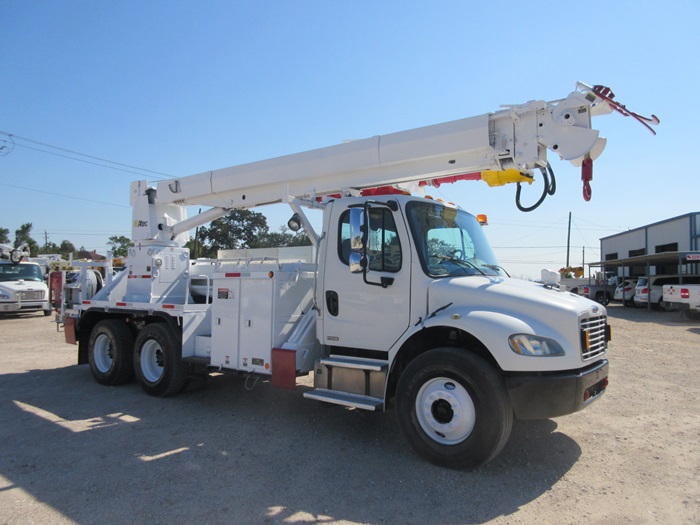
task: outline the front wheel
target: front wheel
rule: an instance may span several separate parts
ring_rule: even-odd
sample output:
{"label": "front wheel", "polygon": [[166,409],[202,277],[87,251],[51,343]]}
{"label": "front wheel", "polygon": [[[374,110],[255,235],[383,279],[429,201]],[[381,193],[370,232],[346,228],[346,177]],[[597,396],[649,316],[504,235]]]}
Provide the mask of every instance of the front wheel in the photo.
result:
{"label": "front wheel", "polygon": [[440,348],[425,352],[413,360],[402,373],[398,383],[396,404],[399,423],[404,434],[414,450],[436,464],[454,468],[475,468],[488,462],[500,452],[508,440],[512,426],[513,414],[503,380],[486,361],[464,349],[450,348]]}
{"label": "front wheel", "polygon": [[165,323],[152,323],[142,329],[136,339],[134,354],[134,370],[143,390],[150,395],[164,397],[178,393],[184,387],[187,377],[187,368],[181,357],[181,349],[172,330]]}

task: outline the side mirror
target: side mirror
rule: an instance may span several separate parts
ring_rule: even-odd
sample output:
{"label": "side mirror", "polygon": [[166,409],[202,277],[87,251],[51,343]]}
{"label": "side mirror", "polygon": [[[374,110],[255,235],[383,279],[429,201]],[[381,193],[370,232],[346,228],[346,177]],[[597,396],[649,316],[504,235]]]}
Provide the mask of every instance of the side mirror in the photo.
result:
{"label": "side mirror", "polygon": [[351,273],[362,273],[366,271],[368,266],[367,263],[367,258],[360,253],[352,252],[349,257],[349,265]]}
{"label": "side mirror", "polygon": [[352,208],[350,211],[350,246],[351,252],[349,256],[349,265],[351,273],[365,273],[368,267],[367,260],[367,218],[365,208]]}
{"label": "side mirror", "polygon": [[361,252],[366,248],[367,236],[367,220],[365,208],[352,208],[350,211],[350,222],[351,250],[354,252]]}

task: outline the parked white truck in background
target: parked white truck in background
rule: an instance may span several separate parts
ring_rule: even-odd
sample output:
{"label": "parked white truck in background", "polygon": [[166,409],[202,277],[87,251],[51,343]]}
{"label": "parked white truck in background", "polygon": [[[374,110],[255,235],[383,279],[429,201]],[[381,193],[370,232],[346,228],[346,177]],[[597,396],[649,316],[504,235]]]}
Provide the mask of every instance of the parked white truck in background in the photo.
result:
{"label": "parked white truck in background", "polygon": [[0,313],[43,312],[45,316],[51,315],[52,309],[49,300],[48,288],[44,280],[44,274],[40,265],[34,262],[28,262],[29,252],[26,246],[15,248],[2,244],[0,248]]}
{"label": "parked white truck in background", "polygon": [[[485,180],[491,185],[531,182],[535,169],[549,181],[548,149],[583,169],[584,197],[590,197],[591,164],[606,144],[591,127],[591,117],[620,109],[607,88],[578,85],[578,90],[555,102],[534,101],[493,113],[156,183],[134,182],[131,187],[134,247],[129,250],[127,267],[97,293],[65,306],[65,340],[78,344],[78,363],[88,363],[96,381],[113,386],[136,378],[148,395],[165,396],[181,391],[189,375],[205,375],[212,371],[231,371],[270,379],[272,385],[295,389],[296,378],[314,371],[314,389],[304,393],[305,398],[368,410],[382,410],[394,399],[400,425],[413,449],[435,463],[453,467],[477,467],[496,456],[508,440],[513,418],[548,418],[576,412],[597,399],[608,386],[607,346],[610,335],[605,308],[588,299],[539,284],[512,279],[503,274],[476,218],[455,205],[409,195],[407,191],[459,180]],[[313,245],[308,253],[280,250],[274,255],[251,251],[226,259],[190,261],[187,232],[236,208],[247,208],[287,201],[294,212],[289,227],[303,229]],[[316,232],[304,210],[323,210],[322,230]],[[207,205],[213,208],[188,220],[185,206]],[[200,300],[193,302],[191,280],[197,280]]]}
{"label": "parked white truck in background", "polygon": [[671,285],[663,285],[663,301],[670,304],[675,309],[682,310],[690,319],[700,319],[700,284],[673,284]]}
{"label": "parked white truck in background", "polygon": [[578,294],[595,301],[605,306],[608,305],[613,298],[618,279],[609,272],[605,274],[601,272],[597,272],[595,276],[572,278],[561,278],[560,285],[565,287],[567,291]]}

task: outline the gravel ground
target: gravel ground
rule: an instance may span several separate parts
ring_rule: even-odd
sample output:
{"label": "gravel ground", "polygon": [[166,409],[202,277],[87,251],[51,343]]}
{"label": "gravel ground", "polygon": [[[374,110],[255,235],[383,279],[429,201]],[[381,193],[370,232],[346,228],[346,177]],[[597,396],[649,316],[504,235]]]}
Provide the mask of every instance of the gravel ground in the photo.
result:
{"label": "gravel ground", "polygon": [[0,317],[0,517],[0,524],[43,523],[119,524],[146,523],[306,523],[429,524],[526,523],[589,524],[700,523],[700,381],[700,323],[683,320],[678,313],[649,312],[612,305],[609,309],[612,331],[610,387],[602,399],[580,413],[552,420],[516,423],[505,451],[491,463],[471,473],[438,468],[414,455],[400,434],[393,409],[380,415],[330,406],[303,399],[301,393],[273,389],[268,383],[227,375],[217,376],[170,399],[147,397],[136,384],[104,388],[93,381],[88,367],[75,365],[77,348],[64,343],[54,324],[39,314]]}

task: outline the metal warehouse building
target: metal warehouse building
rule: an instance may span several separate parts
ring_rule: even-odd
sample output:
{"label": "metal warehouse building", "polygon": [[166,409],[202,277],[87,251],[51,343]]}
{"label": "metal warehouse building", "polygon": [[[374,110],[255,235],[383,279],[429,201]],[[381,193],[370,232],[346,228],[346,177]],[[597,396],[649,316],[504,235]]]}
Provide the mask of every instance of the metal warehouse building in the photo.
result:
{"label": "metal warehouse building", "polygon": [[693,212],[600,239],[602,260],[594,266],[601,266],[606,270],[618,270],[618,275],[629,276],[691,274],[700,274],[700,212]]}

